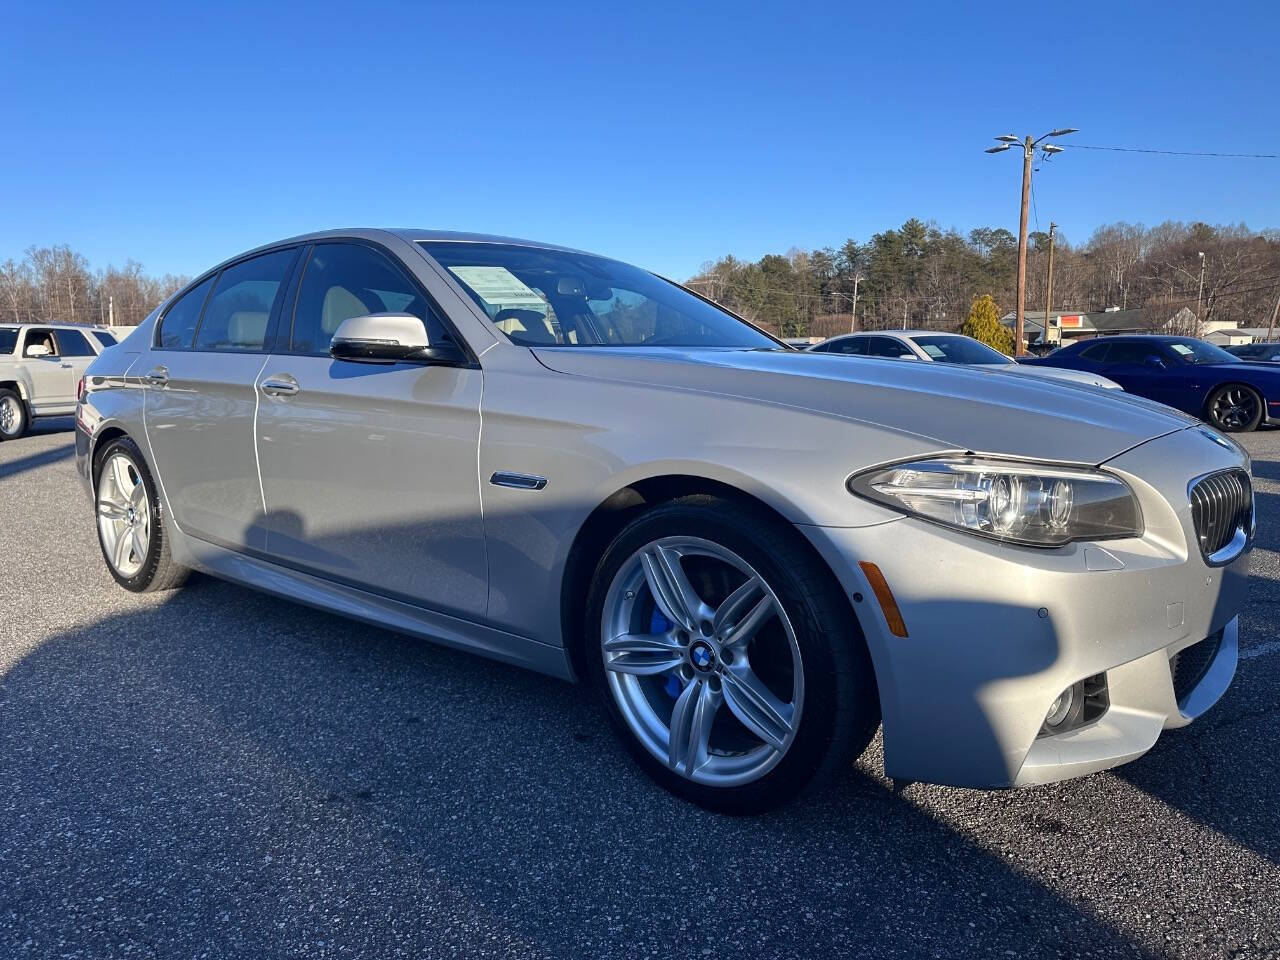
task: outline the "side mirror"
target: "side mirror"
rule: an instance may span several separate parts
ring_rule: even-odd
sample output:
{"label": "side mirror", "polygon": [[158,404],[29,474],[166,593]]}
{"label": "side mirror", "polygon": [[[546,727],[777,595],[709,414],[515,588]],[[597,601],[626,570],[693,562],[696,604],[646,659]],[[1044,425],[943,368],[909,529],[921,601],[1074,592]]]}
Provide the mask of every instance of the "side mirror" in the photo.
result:
{"label": "side mirror", "polygon": [[36,358],[51,356],[51,350],[47,345],[41,344],[31,344],[26,347],[24,353],[25,357],[30,358]]}
{"label": "side mirror", "polygon": [[1144,362],[1147,367],[1158,369],[1165,369],[1166,365],[1163,359],[1156,357],[1148,357]]}
{"label": "side mirror", "polygon": [[406,313],[376,313],[343,320],[335,332],[330,345],[330,355],[335,359],[358,362],[379,363],[411,362],[435,365],[460,366],[468,362],[462,350],[449,341],[431,345],[421,318]]}

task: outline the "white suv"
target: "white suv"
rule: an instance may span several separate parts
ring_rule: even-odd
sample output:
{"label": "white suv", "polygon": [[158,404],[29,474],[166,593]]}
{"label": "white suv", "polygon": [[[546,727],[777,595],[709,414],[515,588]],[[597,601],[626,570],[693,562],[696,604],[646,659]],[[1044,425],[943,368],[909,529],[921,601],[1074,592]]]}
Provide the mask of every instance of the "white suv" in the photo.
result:
{"label": "white suv", "polygon": [[32,419],[36,417],[71,415],[75,412],[79,382],[89,364],[108,347],[117,344],[117,337],[107,328],[60,324],[38,325],[0,325],[0,440],[16,439],[25,433]]}

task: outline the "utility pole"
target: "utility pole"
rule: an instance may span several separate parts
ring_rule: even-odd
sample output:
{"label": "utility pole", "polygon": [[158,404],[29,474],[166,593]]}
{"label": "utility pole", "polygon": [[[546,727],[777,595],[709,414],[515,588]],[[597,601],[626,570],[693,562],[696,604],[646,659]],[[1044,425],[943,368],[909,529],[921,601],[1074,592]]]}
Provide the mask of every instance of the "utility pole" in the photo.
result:
{"label": "utility pole", "polygon": [[[1015,331],[1015,356],[1024,356],[1026,272],[1028,217],[1033,160],[1036,147],[1045,140],[1077,132],[1076,128],[1060,128],[1034,139],[1029,134],[1022,139],[1009,134],[996,137],[1000,145],[985,149],[987,153],[1003,152],[1018,143],[1022,148],[1024,155],[1018,245],[1017,297]],[[1048,155],[1062,152],[1063,148],[1053,145],[1045,145],[1042,150]]]}
{"label": "utility pole", "polygon": [[[1048,263],[1045,311],[1043,323],[1044,338],[1047,343],[1049,339],[1049,322],[1052,304],[1054,256],[1054,239],[1056,224],[1051,221],[1049,229],[1048,246]],[[1058,340],[1061,341],[1061,335]]]}
{"label": "utility pole", "polygon": [[1269,323],[1267,341],[1271,343],[1277,319],[1280,314],[1280,294],[1278,292],[1276,304],[1273,310]]}
{"label": "utility pole", "polygon": [[1201,313],[1201,307],[1203,292],[1205,269],[1205,253],[1199,252],[1200,269],[1196,316],[1198,322],[1202,320]]}
{"label": "utility pole", "polygon": [[856,311],[859,285],[862,278],[859,273],[855,273],[853,298],[852,299],[850,333],[856,332]]}

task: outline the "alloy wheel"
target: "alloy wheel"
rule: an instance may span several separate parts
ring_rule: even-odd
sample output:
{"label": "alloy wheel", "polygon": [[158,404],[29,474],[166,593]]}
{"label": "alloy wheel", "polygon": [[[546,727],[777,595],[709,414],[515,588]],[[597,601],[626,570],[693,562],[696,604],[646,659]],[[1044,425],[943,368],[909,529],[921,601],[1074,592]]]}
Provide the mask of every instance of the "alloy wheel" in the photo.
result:
{"label": "alloy wheel", "polygon": [[1215,396],[1211,412],[1214,420],[1218,425],[1228,429],[1240,429],[1251,423],[1258,412],[1258,401],[1256,395],[1246,387],[1228,387]]}
{"label": "alloy wheel", "polygon": [[150,547],[151,512],[145,484],[136,465],[124,453],[114,453],[102,466],[98,484],[97,507],[98,527],[105,555],[113,568],[121,577],[134,577],[145,565]]}
{"label": "alloy wheel", "polygon": [[22,422],[23,412],[17,399],[11,396],[0,397],[0,434],[11,435],[16,434]]}
{"label": "alloy wheel", "polygon": [[623,563],[610,585],[603,607],[601,641],[607,683],[627,726],[648,751],[675,772],[697,783],[723,787],[743,785],[762,777],[780,761],[796,737],[803,705],[804,681],[800,649],[787,614],[771,587],[741,556],[721,545],[694,537],[665,537],[645,545]]}

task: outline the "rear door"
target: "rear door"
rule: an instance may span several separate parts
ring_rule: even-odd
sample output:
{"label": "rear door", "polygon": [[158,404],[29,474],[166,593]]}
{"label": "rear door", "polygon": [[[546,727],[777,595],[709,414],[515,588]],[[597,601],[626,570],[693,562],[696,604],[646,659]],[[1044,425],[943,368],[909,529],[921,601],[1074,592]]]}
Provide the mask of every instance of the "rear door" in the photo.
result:
{"label": "rear door", "polygon": [[97,353],[87,337],[87,332],[73,329],[57,328],[54,333],[63,367],[70,366],[71,388],[65,400],[73,410],[76,399],[76,388],[91,362],[95,359]]}
{"label": "rear door", "polygon": [[411,313],[422,320],[432,343],[455,336],[425,290],[391,256],[373,245],[353,241],[317,243],[305,261],[291,318],[281,324],[280,347],[270,358],[259,380],[258,448],[268,521],[267,551],[272,560],[321,576],[443,612],[475,617],[485,613],[488,577],[477,476],[482,374],[478,366],[458,368],[407,363],[375,364],[335,360],[327,354],[334,330],[346,318],[377,312]]}
{"label": "rear door", "polygon": [[185,533],[231,549],[262,549],[265,545],[264,513],[254,445],[255,382],[267,358],[270,340],[299,250],[289,247],[241,260],[193,288],[168,310],[159,323],[157,346],[138,365],[146,382],[145,426],[155,466],[173,518]]}

